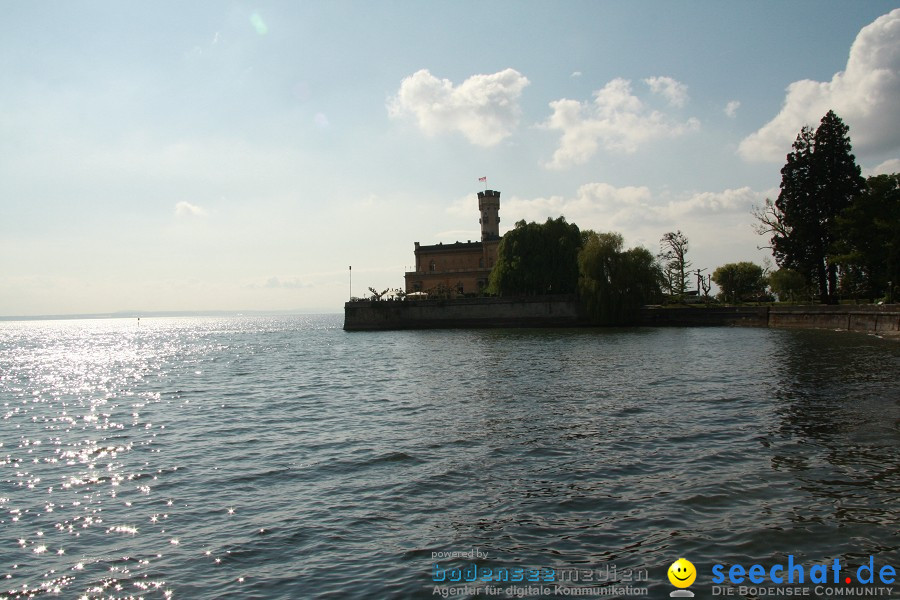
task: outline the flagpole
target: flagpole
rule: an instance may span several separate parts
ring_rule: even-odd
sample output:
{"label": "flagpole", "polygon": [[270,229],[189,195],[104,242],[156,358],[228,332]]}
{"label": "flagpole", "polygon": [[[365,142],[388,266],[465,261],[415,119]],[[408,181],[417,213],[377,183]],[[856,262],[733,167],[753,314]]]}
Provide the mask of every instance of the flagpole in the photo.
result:
{"label": "flagpole", "polygon": [[349,280],[350,294],[349,299],[352,300],[352,265],[350,265],[349,268]]}

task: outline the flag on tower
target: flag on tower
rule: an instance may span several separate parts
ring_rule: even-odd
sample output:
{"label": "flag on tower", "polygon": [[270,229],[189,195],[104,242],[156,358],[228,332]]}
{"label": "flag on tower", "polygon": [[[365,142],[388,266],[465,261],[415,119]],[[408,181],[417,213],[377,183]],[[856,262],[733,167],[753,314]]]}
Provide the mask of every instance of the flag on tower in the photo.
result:
{"label": "flag on tower", "polygon": [[483,177],[479,177],[478,181],[481,182],[485,182],[487,181],[487,177],[485,176]]}

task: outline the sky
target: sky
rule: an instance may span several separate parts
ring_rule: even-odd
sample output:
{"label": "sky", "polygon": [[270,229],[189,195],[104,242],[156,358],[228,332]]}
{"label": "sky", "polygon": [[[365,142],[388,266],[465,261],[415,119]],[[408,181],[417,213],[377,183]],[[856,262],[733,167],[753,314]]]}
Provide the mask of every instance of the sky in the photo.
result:
{"label": "sky", "polygon": [[693,268],[708,269],[743,259],[765,265],[767,240],[753,233],[751,209],[778,194],[781,167],[797,133],[832,109],[846,122],[863,175],[900,172],[900,1],[778,1],[454,1],[116,2],[112,1],[0,2],[0,315],[17,316],[149,311],[237,310],[339,312],[348,296],[403,286],[403,273],[414,264],[413,245],[480,239],[476,193],[485,188],[501,191],[501,234],[521,219],[541,221],[562,215],[582,228],[620,232],[627,246],[644,246],[655,253],[665,232],[680,230],[688,237]]}

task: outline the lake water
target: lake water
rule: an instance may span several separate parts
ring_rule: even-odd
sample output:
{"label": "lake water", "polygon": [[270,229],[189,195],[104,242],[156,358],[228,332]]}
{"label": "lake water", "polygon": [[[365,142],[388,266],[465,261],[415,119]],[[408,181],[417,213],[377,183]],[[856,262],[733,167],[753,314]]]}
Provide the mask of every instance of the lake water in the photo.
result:
{"label": "lake water", "polygon": [[[465,568],[603,571],[621,585],[647,589],[647,597],[669,597],[666,569],[681,555],[697,565],[697,597],[710,597],[713,565],[794,563],[833,563],[900,567],[900,343],[861,334],[757,329],[486,330],[345,333],[340,315],[317,316],[26,321],[0,322],[0,598],[431,598],[456,590],[433,580]],[[507,582],[494,597],[554,597]],[[490,590],[484,587],[450,597],[484,597]],[[445,554],[472,552],[487,556],[470,560]],[[900,584],[888,596],[900,597]]]}

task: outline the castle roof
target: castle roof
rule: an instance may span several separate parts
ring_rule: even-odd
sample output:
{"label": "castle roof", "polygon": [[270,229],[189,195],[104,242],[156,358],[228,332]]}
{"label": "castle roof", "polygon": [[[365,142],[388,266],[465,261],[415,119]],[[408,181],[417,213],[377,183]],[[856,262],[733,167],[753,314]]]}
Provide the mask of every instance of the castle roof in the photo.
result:
{"label": "castle roof", "polygon": [[481,250],[483,247],[483,242],[479,241],[475,242],[470,241],[466,242],[457,242],[450,244],[420,245],[417,241],[415,247],[416,253],[442,253],[458,251],[464,251]]}

